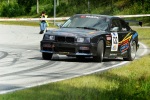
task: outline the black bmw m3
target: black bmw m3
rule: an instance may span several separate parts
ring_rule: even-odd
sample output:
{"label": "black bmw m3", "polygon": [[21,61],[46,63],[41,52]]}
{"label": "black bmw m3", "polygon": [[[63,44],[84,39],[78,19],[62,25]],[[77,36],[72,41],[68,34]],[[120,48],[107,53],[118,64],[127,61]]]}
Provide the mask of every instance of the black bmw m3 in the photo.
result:
{"label": "black bmw m3", "polygon": [[63,24],[59,26],[59,29],[50,30],[45,33],[42,40],[40,45],[43,59],[47,59],[51,60],[53,55],[53,54],[57,54],[71,56],[79,58],[92,57],[93,57],[94,60],[98,62],[102,62],[104,58],[121,57],[125,60],[130,61],[134,60],[139,46],[138,41],[138,33],[130,28],[130,27],[126,21],[121,18],[113,16],[102,15],[88,14],[78,14],[71,17]]}

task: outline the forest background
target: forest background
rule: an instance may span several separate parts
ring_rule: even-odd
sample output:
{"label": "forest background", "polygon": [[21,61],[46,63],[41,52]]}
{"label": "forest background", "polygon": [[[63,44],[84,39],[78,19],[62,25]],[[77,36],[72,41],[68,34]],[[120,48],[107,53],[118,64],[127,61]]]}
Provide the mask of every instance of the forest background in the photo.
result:
{"label": "forest background", "polygon": [[[141,14],[150,14],[150,9],[149,4],[150,6],[150,0],[56,0],[57,2],[56,11],[57,17],[63,16],[63,17],[81,13],[99,14],[108,15],[122,15]],[[4,0],[0,0],[0,17],[9,17],[28,16],[32,16],[36,17],[39,16],[42,11],[45,11],[48,15],[53,17],[54,13],[54,0]],[[39,2],[39,13],[37,13],[37,1]],[[150,18],[147,18],[147,20],[150,20]]]}

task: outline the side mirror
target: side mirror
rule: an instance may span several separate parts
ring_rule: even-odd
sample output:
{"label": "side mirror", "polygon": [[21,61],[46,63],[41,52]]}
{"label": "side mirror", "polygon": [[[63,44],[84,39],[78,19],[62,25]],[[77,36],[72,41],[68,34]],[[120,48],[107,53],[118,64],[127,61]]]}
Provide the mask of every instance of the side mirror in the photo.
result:
{"label": "side mirror", "polygon": [[119,27],[114,27],[110,29],[110,31],[115,32],[119,31]]}
{"label": "side mirror", "polygon": [[60,28],[63,26],[61,25],[63,24],[59,23],[56,25]]}

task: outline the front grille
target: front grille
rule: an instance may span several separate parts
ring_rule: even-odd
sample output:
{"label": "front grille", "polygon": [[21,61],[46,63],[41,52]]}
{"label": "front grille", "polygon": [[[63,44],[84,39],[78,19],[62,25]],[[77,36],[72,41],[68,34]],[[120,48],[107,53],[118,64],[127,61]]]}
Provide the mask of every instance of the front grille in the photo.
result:
{"label": "front grille", "polygon": [[63,47],[56,47],[53,49],[57,52],[68,52],[75,53],[75,48],[71,48]]}
{"label": "front grille", "polygon": [[59,36],[57,36],[56,39],[57,42],[65,42],[65,37]]}
{"label": "front grille", "polygon": [[63,42],[70,43],[74,43],[75,39],[74,37],[68,37],[60,36],[56,36],[55,40],[58,42]]}
{"label": "front grille", "polygon": [[66,37],[66,42],[69,43],[74,43],[75,39],[74,37]]}

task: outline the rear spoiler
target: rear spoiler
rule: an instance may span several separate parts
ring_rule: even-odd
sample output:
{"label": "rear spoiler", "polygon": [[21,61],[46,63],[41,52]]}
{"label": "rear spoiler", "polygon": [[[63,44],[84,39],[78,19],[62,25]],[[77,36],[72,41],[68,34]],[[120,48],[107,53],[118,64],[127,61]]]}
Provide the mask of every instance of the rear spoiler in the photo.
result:
{"label": "rear spoiler", "polygon": [[128,25],[130,24],[128,23],[136,23],[140,25],[142,27],[143,22],[139,21],[129,20],[125,20]]}

